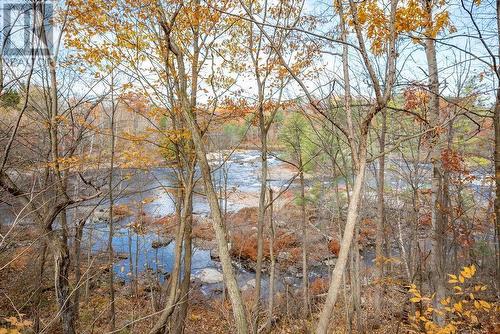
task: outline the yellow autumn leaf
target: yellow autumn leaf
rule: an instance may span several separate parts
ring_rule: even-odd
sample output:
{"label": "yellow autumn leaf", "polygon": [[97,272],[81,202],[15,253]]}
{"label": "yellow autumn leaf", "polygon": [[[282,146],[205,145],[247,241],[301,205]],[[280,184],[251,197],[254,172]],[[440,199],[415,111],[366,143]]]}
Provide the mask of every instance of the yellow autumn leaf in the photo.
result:
{"label": "yellow autumn leaf", "polygon": [[483,308],[488,309],[492,308],[491,307],[491,305],[487,302],[483,300],[480,300],[479,302]]}
{"label": "yellow autumn leaf", "polygon": [[474,302],[474,307],[477,309],[481,309],[481,305],[477,300],[475,301]]}
{"label": "yellow autumn leaf", "polygon": [[450,302],[451,298],[449,297],[448,298],[444,298],[439,302],[443,305],[448,305]]}

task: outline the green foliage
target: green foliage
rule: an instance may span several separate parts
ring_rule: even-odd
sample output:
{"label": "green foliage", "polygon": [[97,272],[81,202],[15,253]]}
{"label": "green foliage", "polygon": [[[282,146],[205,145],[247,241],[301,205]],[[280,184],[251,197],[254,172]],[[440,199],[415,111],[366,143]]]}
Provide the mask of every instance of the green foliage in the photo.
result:
{"label": "green foliage", "polygon": [[494,257],[495,255],[494,251],[490,246],[487,241],[481,240],[479,240],[474,243],[473,250],[474,255],[478,257],[483,257],[485,258],[490,257]]}
{"label": "green foliage", "polygon": [[160,118],[160,122],[159,122],[160,124],[159,125],[161,129],[167,129],[170,123],[169,120],[170,119],[166,116],[164,116]]}
{"label": "green foliage", "polygon": [[273,122],[276,123],[280,124],[285,120],[285,116],[283,112],[284,111],[279,111],[275,114]]}
{"label": "green foliage", "polygon": [[298,165],[299,169],[301,167],[304,172],[310,171],[312,169],[316,154],[319,149],[315,142],[315,134],[309,122],[304,115],[297,113],[292,113],[284,122],[283,126],[280,130],[278,137],[279,142],[285,149],[286,158],[291,160]]}
{"label": "green foliage", "polygon": [[223,130],[224,135],[232,141],[238,141],[242,140],[245,135],[247,127],[245,125],[241,125],[233,123],[229,123],[224,125]]}
{"label": "green foliage", "polygon": [[16,107],[19,103],[20,101],[20,96],[18,92],[14,90],[8,90],[2,94],[0,98],[1,104],[4,107],[8,107],[12,108]]}

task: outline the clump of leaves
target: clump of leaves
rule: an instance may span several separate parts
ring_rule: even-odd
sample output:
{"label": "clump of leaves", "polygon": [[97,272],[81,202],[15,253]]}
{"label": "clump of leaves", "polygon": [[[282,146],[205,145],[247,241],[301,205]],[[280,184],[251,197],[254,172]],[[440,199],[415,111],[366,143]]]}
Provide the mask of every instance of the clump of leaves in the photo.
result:
{"label": "clump of leaves", "polygon": [[23,321],[22,316],[21,314],[19,318],[14,317],[10,317],[4,318],[5,322],[9,324],[7,328],[3,327],[0,327],[0,334],[20,334],[24,332],[25,330],[29,329],[32,324],[32,322],[28,320],[24,320]]}
{"label": "clump of leaves", "polygon": [[[448,274],[449,278],[448,282],[452,285],[448,296],[439,301],[439,307],[435,308],[433,306],[435,295],[428,297],[423,296],[414,284],[411,285],[409,291],[412,295],[410,302],[420,305],[414,315],[410,317],[413,333],[440,334],[450,334],[459,333],[477,326],[480,324],[478,319],[483,315],[490,312],[492,305],[486,301],[478,298],[478,295],[487,290],[487,286],[480,284],[474,282],[473,278],[476,273],[476,267],[472,265],[462,269],[458,275]],[[437,323],[433,320],[436,315],[445,320],[441,325]]]}

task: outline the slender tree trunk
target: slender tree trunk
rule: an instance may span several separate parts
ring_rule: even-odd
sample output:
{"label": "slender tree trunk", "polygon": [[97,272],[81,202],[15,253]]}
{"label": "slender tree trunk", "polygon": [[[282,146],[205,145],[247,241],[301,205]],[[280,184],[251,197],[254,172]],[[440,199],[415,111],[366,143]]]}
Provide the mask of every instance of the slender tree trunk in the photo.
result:
{"label": "slender tree trunk", "polygon": [[109,314],[111,331],[114,331],[115,327],[115,301],[114,278],[114,254],[112,242],[113,242],[114,226],[114,208],[113,185],[114,162],[115,154],[115,116],[114,91],[114,83],[112,77],[112,93],[111,120],[110,129],[111,133],[110,154],[110,164],[108,184],[109,192],[109,223],[108,246],[108,255],[109,277],[109,287],[110,307]]}
{"label": "slender tree trunk", "polygon": [[132,236],[132,229],[130,226],[127,230],[128,244],[129,269],[130,279],[130,295],[133,296],[134,294],[134,284],[135,280],[134,271],[133,259],[132,244],[133,243]]}
{"label": "slender tree trunk", "polygon": [[81,270],[81,243],[83,235],[83,229],[85,225],[85,220],[80,220],[76,227],[74,246],[74,257],[75,265],[74,263],[75,277],[75,281],[76,283],[74,295],[74,306],[75,320],[77,321],[79,317],[79,312],[80,294],[81,288],[80,290]]}
{"label": "slender tree trunk", "polygon": [[263,232],[266,207],[267,177],[268,172],[267,153],[267,134],[264,117],[262,101],[260,101],[259,112],[259,122],[261,146],[261,180],[259,202],[257,226],[257,251],[256,274],[255,296],[254,315],[253,333],[256,334],[258,329],[258,323],[261,292],[261,283],[263,256],[263,251],[264,239]]}
{"label": "slender tree trunk", "polygon": [[[496,101],[494,113],[495,148],[494,151],[495,179],[495,192],[496,194],[494,203],[495,215],[496,245],[496,268],[497,282],[500,282],[500,78],[498,84],[496,91]],[[497,18],[496,16],[498,40],[500,42],[500,0],[496,0],[496,4]],[[496,68],[497,76],[500,77],[500,69]],[[500,288],[497,288],[497,295],[500,295]],[[498,50],[500,55],[500,44]]]}
{"label": "slender tree trunk", "polygon": [[37,281],[36,288],[33,299],[34,311],[34,319],[33,330],[35,333],[39,333],[41,329],[40,326],[40,306],[42,294],[43,284],[43,278],[45,266],[46,259],[47,245],[44,240],[39,253],[39,260],[37,266]]}
{"label": "slender tree trunk", "polygon": [[55,231],[51,231],[51,241],[54,258],[55,287],[56,295],[60,310],[60,314],[63,332],[65,334],[75,334],[75,327],[74,306],[71,294],[71,288],[69,282],[70,256],[66,238],[63,230],[61,236]]}
{"label": "slender tree trunk", "polygon": [[236,330],[238,334],[248,334],[248,322],[246,317],[244,305],[234,272],[229,251],[227,233],[224,223],[220,206],[212,178],[211,171],[206,154],[205,144],[203,141],[202,132],[196,120],[195,111],[196,105],[189,101],[187,90],[187,85],[188,81],[184,61],[184,56],[180,49],[170,37],[170,29],[165,21],[160,21],[170,51],[174,54],[177,61],[177,68],[178,94],[182,115],[191,134],[203,181],[205,191],[208,201],[214,230],[224,277],[232,307]]}
{"label": "slender tree trunk", "polygon": [[[93,225],[90,225],[89,237],[88,242],[87,262],[87,268],[90,268],[91,262],[92,249],[93,245],[92,241],[93,235]],[[89,279],[87,279],[85,283],[85,297],[86,303],[88,302],[89,294]]]}
{"label": "slender tree trunk", "polygon": [[361,289],[360,270],[361,262],[359,244],[358,240],[359,238],[359,223],[358,223],[355,230],[355,234],[354,239],[352,243],[354,252],[353,256],[354,260],[354,267],[352,268],[353,276],[353,280],[352,285],[353,291],[354,307],[356,311],[356,328],[359,333],[364,333],[364,326],[362,314],[361,303]]}
{"label": "slender tree trunk", "polygon": [[139,282],[138,281],[139,265],[139,260],[140,240],[139,236],[140,232],[139,230],[136,230],[135,237],[135,262],[134,271],[135,269],[134,276],[134,285],[135,295],[137,299],[139,297],[138,290],[138,286]]}
{"label": "slender tree trunk", "polygon": [[[345,227],[340,246],[340,250],[337,262],[331,276],[331,280],[325,303],[321,311],[318,323],[316,329],[316,334],[326,334],[328,330],[331,315],[336,302],[342,281],[343,274],[346,267],[355,227],[358,219],[358,212],[362,194],[362,190],[364,183],[366,164],[367,145],[368,127],[362,129],[358,147],[354,144],[354,131],[351,112],[351,99],[348,54],[348,48],[345,44],[343,47],[343,68],[345,92],[345,97],[344,101],[346,110],[348,127],[348,139],[356,172],[354,183],[351,196],[347,190],[349,201]],[[338,0],[339,15],[341,19],[342,40],[347,42],[347,34],[342,7],[342,3]],[[346,188],[348,183],[346,179]]]}
{"label": "slender tree trunk", "polygon": [[[443,176],[442,183],[443,181],[442,192],[442,209],[441,209],[443,213],[442,217],[443,221],[443,233],[445,233],[450,223],[453,222],[453,216],[451,199],[450,190],[450,171],[444,168],[443,169]],[[453,140],[453,121],[450,121],[448,125],[446,148],[449,152],[452,148]],[[447,268],[445,259],[448,255],[449,251],[446,245],[443,244],[443,261],[442,259],[443,267],[443,273],[453,268]],[[458,261],[453,261],[456,265]],[[453,242],[455,241],[455,237],[453,237]],[[455,235],[454,231],[452,235]],[[453,227],[453,231],[455,230]],[[456,258],[453,259],[456,260]]]}
{"label": "slender tree trunk", "polygon": [[[497,90],[496,105],[495,104],[494,120],[495,142],[494,158],[495,162],[495,194],[496,194],[494,202],[495,218],[496,246],[496,270],[497,282],[500,282],[500,86]],[[500,291],[500,288],[497,288],[497,291]]]}
{"label": "slender tree trunk", "polygon": [[[376,255],[375,278],[377,281],[377,285],[374,297],[375,313],[379,316],[381,309],[381,305],[383,294],[383,287],[384,285],[382,281],[384,276],[384,242],[385,236],[384,225],[384,195],[385,173],[385,155],[382,154],[379,160],[377,196],[377,207],[376,244],[375,251]],[[386,113],[385,111],[381,113],[382,122],[382,126],[379,143],[380,148],[379,149],[380,153],[383,153],[385,149],[385,142],[387,122],[386,121]]]}
{"label": "slender tree trunk", "polygon": [[190,216],[186,224],[186,232],[184,244],[184,263],[183,278],[181,282],[177,312],[175,319],[176,319],[174,333],[179,334],[184,333],[185,325],[189,303],[189,293],[191,278],[192,249],[192,239],[191,235],[192,227],[192,216]]}
{"label": "slender tree trunk", "polygon": [[[308,317],[310,313],[309,293],[308,292],[309,287],[308,272],[308,262],[307,227],[306,207],[305,190],[305,186],[302,159],[300,156],[299,161],[299,165],[300,169],[299,176],[300,181],[301,201],[301,217],[302,239],[302,288],[303,310],[303,314],[304,318]],[[301,153],[298,155],[301,156]]]}
{"label": "slender tree trunk", "polygon": [[[59,202],[55,207],[59,206],[63,209],[59,212],[61,217],[62,231],[61,237],[52,230],[52,224],[56,217],[48,216],[46,221],[49,223],[45,227],[50,234],[51,244],[53,248],[54,259],[55,281],[56,296],[60,307],[60,314],[64,334],[73,334],[75,330],[74,308],[69,281],[70,257],[68,245],[66,215],[65,205],[60,205],[61,201],[68,200],[65,184],[59,161],[59,139],[58,132],[59,116],[57,68],[56,57],[48,53],[48,48],[42,48],[45,57],[46,56],[49,75],[49,91],[48,100],[50,120],[49,125],[50,153],[55,176],[57,193],[55,197]],[[41,25],[40,31],[38,36],[44,45],[48,47],[47,36],[44,25]],[[38,4],[41,10],[35,10],[36,15],[44,15],[45,9],[45,4]]]}
{"label": "slender tree trunk", "polygon": [[225,280],[230,300],[231,300],[237,333],[242,334],[248,333],[248,326],[243,303],[232,265],[228,246],[226,229],[223,223],[223,220],[219,204],[212,180],[211,173],[200,131],[191,110],[184,108],[183,113],[189,128],[191,132],[198,159],[206,193],[210,208],[213,226],[215,233],[221,262]]}
{"label": "slender tree trunk", "polygon": [[[434,293],[436,293],[434,300],[434,307],[439,310],[442,306],[439,301],[445,297],[446,288],[445,285],[444,260],[444,232],[445,234],[443,211],[443,194],[442,190],[443,184],[443,172],[441,160],[441,150],[440,137],[437,132],[434,136],[432,145],[431,160],[433,165],[431,191],[431,221],[433,234],[432,239],[431,262],[431,273]],[[429,105],[431,116],[431,126],[438,126],[441,121],[439,103],[439,82],[435,43],[433,39],[429,38],[425,40],[425,49],[428,67],[430,99]],[[429,15],[432,15],[432,1],[426,0],[426,9]],[[436,316],[436,321],[442,326],[444,320],[442,316]]]}
{"label": "slender tree trunk", "polygon": [[[348,326],[352,332],[352,329],[356,327],[353,326],[354,319],[357,315],[356,294],[357,286],[355,274],[355,260],[354,241],[351,245],[351,250],[349,254],[349,262],[347,263],[345,272],[349,275],[350,288],[349,305],[349,319]],[[354,240],[356,237],[356,233],[355,231]]]}
{"label": "slender tree trunk", "polygon": [[[169,281],[169,291],[165,307],[159,319],[149,333],[152,334],[158,334],[163,331],[176,306],[178,295],[178,284],[180,276],[181,261],[182,257],[183,242],[185,231],[185,226],[186,220],[183,213],[182,215],[178,210],[183,206],[179,204],[185,196],[191,196],[185,193],[183,189],[179,187],[178,194],[178,202],[176,206],[177,217],[179,222],[178,224],[175,241],[175,247],[174,256],[175,256],[173,269]],[[186,208],[181,208],[185,211]]]}
{"label": "slender tree trunk", "polygon": [[330,318],[337,299],[342,280],[343,273],[346,267],[351,243],[353,238],[355,226],[358,218],[358,211],[361,198],[362,189],[364,182],[366,162],[366,136],[363,136],[360,141],[359,154],[359,164],[353,188],[348,207],[346,223],[344,232],[340,246],[340,250],[337,262],[331,276],[331,280],[326,300],[320,315],[319,321],[316,330],[316,334],[326,334],[329,327]]}
{"label": "slender tree trunk", "polygon": [[191,278],[192,247],[192,224],[193,220],[192,211],[192,201],[193,187],[192,178],[193,174],[191,174],[191,179],[190,188],[185,190],[190,194],[184,198],[184,206],[186,211],[183,218],[186,219],[184,237],[184,246],[183,277],[180,288],[178,306],[175,318],[175,322],[174,333],[179,334],[184,333],[185,321],[189,304],[189,293]]}
{"label": "slender tree trunk", "polygon": [[266,327],[269,331],[272,326],[273,317],[274,301],[275,277],[275,267],[276,263],[275,259],[274,248],[275,230],[273,218],[273,191],[271,187],[269,187],[269,210],[270,232],[270,269],[269,280],[268,303],[268,319]]}

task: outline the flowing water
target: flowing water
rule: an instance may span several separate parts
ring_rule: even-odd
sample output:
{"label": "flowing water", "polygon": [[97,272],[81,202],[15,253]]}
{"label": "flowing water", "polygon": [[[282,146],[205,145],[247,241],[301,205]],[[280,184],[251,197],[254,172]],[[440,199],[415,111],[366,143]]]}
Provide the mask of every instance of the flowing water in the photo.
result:
{"label": "flowing water", "polygon": [[[163,247],[153,248],[153,243],[166,241],[164,237],[155,232],[137,233],[126,226],[136,218],[132,216],[116,222],[113,240],[113,248],[118,257],[114,269],[117,277],[128,282],[136,272],[141,273],[147,272],[161,280],[172,271],[174,262],[175,241],[171,241],[168,245]],[[175,186],[174,175],[172,170],[168,168],[156,168],[149,171],[133,171],[133,175],[127,176],[128,180],[119,186],[118,193],[116,203],[132,206],[142,202],[143,211],[149,216],[159,218],[173,213],[175,209],[174,197],[166,188]],[[223,160],[222,155],[210,154],[211,163],[214,168],[214,181],[218,187],[222,184],[226,184],[228,189],[242,192],[255,193],[260,191],[260,153],[256,151],[236,151],[226,160],[225,169],[217,168]],[[91,238],[92,242],[92,251],[97,252],[106,251],[109,231],[108,223],[93,221],[86,225],[85,239],[84,244]],[[212,260],[209,250],[200,249],[195,247],[193,251],[192,262],[192,276],[196,277],[208,268],[222,272],[219,262]],[[238,282],[244,289],[250,287],[256,274],[246,270],[235,263]],[[209,214],[209,207],[205,198],[195,194],[193,201],[193,210],[196,215],[205,216]],[[286,174],[270,179],[270,185],[274,188],[286,187],[291,180]],[[222,283],[202,284],[201,288],[205,293],[222,290]],[[228,201],[227,206],[228,212],[235,212],[246,206],[245,203]],[[270,167],[274,167],[282,162],[272,156],[268,156],[268,163]],[[262,285],[264,291],[268,283],[265,277]],[[121,170],[121,175],[117,175],[116,179],[124,176]],[[104,210],[105,205],[97,210]],[[226,179],[224,183],[224,174]]]}
{"label": "flowing water", "polygon": [[[116,222],[113,243],[114,252],[118,255],[114,270],[118,278],[128,282],[136,270],[141,276],[147,273],[163,280],[173,269],[175,241],[163,247],[153,248],[155,242],[165,242],[164,237],[153,231],[138,234],[126,226],[136,218],[132,216]],[[117,204],[125,204],[131,207],[141,206],[143,211],[149,216],[158,219],[174,212],[175,204],[173,196],[168,189],[175,186],[175,174],[171,168],[155,168],[147,171],[133,170],[117,170],[115,180],[120,180],[114,192]],[[224,184],[228,190],[254,194],[260,192],[260,152],[255,150],[240,150],[232,153],[228,159],[222,154],[210,154],[209,157],[214,170],[213,178],[218,189]],[[109,224],[92,218],[87,222],[82,243],[83,248],[90,245],[94,253],[106,251],[109,231]],[[192,274],[196,277],[206,269],[214,269],[221,273],[220,263],[212,259],[208,250],[194,248],[192,259]],[[292,182],[291,173],[274,173],[269,183],[275,190],[282,189]],[[241,287],[246,288],[251,287],[255,274],[244,269],[235,262],[237,277]],[[205,198],[196,194],[193,200],[193,210],[196,215],[205,216],[209,214],[209,207]],[[386,181],[401,191],[409,187],[403,177],[388,172]],[[227,201],[228,212],[235,212],[250,204],[240,201]],[[201,290],[207,293],[222,290],[222,283],[214,283],[201,285]],[[490,186],[484,182],[470,185],[479,189],[478,193],[483,196],[489,196]],[[311,268],[311,277],[328,275],[329,267]],[[375,169],[366,175],[368,188],[375,188]],[[369,250],[364,253],[364,262],[368,267],[373,264],[374,252]],[[278,167],[282,162],[273,156],[268,156],[269,168]],[[105,217],[108,205],[105,198],[96,209]],[[12,215],[3,209],[1,215],[5,225],[12,220]],[[288,280],[289,284],[298,285],[300,280],[295,277]],[[263,292],[268,284],[267,278],[264,274]],[[216,168],[221,166],[224,158],[227,159],[224,168]],[[421,165],[422,169],[428,172],[429,166]],[[97,203],[88,203],[88,209]],[[486,179],[481,173],[479,180]],[[427,174],[422,177],[428,179]]]}

